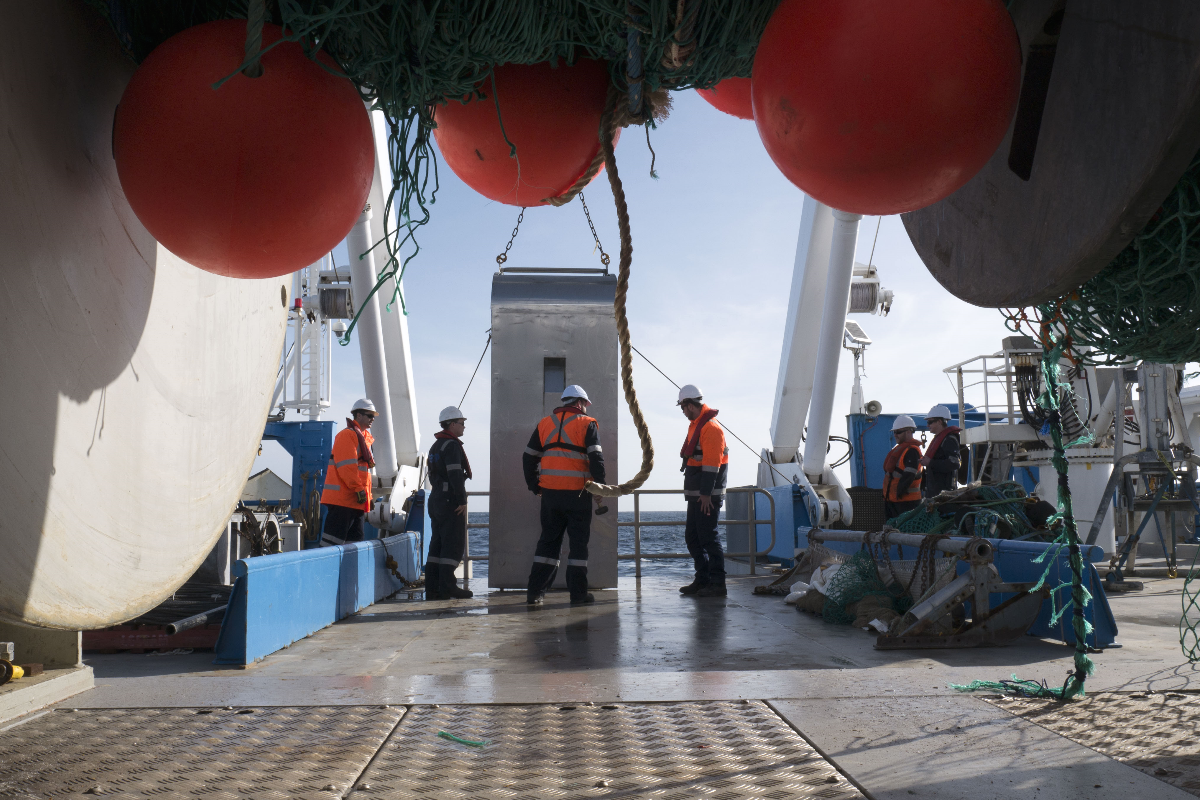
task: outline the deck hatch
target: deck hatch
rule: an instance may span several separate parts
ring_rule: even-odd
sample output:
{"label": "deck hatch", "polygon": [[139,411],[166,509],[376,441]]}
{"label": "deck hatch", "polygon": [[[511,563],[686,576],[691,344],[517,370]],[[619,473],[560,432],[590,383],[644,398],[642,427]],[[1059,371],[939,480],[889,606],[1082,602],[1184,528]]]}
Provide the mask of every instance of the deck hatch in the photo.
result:
{"label": "deck hatch", "polygon": [[56,710],[6,731],[0,763],[0,798],[89,797],[152,798],[253,798],[288,800],[342,797],[404,714],[404,708],[365,707],[269,707],[249,709],[146,708],[99,710]]}
{"label": "deck hatch", "polygon": [[[357,783],[370,788],[350,795],[358,800],[370,797],[505,798],[717,798],[735,800],[746,798],[863,798],[861,793],[762,702],[698,702],[686,703],[618,704],[615,708],[592,705],[498,705],[414,706]],[[489,742],[485,747],[473,747],[437,736],[441,730],[467,740]]]}
{"label": "deck hatch", "polygon": [[1183,692],[1166,691],[1151,693],[1105,693],[1090,695],[1077,702],[1063,703],[1053,700],[1007,697],[988,697],[984,699],[1027,721],[1034,723],[1070,740],[1090,748],[1193,795],[1200,796],[1200,746],[1197,742],[1200,696],[1193,691]]}

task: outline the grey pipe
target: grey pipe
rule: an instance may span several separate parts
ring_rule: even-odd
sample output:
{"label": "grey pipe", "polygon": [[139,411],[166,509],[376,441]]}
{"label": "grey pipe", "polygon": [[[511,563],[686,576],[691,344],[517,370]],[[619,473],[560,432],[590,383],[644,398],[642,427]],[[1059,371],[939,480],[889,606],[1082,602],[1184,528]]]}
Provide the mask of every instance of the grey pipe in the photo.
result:
{"label": "grey pipe", "polygon": [[199,614],[194,615],[167,625],[166,632],[169,636],[177,633],[207,624],[210,616],[223,615],[227,609],[228,605],[224,605]]}
{"label": "grey pipe", "polygon": [[[808,535],[809,540],[824,541],[840,541],[864,544],[870,536],[888,545],[899,545],[919,548],[925,541],[927,536],[891,531],[875,534],[858,531],[813,529]],[[982,539],[940,539],[934,543],[935,549],[948,553],[964,556],[972,555],[983,558],[990,558],[993,549],[990,543]]]}

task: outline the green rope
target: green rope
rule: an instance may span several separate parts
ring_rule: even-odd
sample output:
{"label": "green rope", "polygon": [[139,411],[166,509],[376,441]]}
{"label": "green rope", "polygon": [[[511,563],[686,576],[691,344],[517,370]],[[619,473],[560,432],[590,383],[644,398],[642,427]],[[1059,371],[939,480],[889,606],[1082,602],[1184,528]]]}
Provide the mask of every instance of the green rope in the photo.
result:
{"label": "green rope", "polygon": [[1062,584],[1051,591],[1052,613],[1051,624],[1056,624],[1069,607],[1072,611],[1072,624],[1075,641],[1074,668],[1061,688],[1054,688],[1032,681],[1022,681],[1013,676],[1011,681],[974,681],[967,685],[949,684],[953,689],[966,692],[981,690],[1035,697],[1043,697],[1066,701],[1083,694],[1086,677],[1094,673],[1094,665],[1088,654],[1087,637],[1093,630],[1085,615],[1085,608],[1093,597],[1083,583],[1083,560],[1073,508],[1065,449],[1077,442],[1064,443],[1059,400],[1063,392],[1059,378],[1059,365],[1066,346],[1066,336],[1056,335],[1050,324],[1044,324],[1042,332],[1044,343],[1054,343],[1044,351],[1041,365],[1044,389],[1036,403],[1047,412],[1053,451],[1052,463],[1058,474],[1058,517],[1062,522],[1062,534],[1034,562],[1048,562],[1042,575],[1031,591],[1040,591],[1059,562],[1059,556],[1064,547],[1068,550],[1068,561],[1071,572],[1071,600],[1061,608],[1054,608],[1056,592],[1068,584]]}
{"label": "green rope", "polygon": [[471,740],[459,737],[446,731],[439,731],[436,735],[441,738],[453,741],[468,746],[481,748],[490,743],[486,740]]}

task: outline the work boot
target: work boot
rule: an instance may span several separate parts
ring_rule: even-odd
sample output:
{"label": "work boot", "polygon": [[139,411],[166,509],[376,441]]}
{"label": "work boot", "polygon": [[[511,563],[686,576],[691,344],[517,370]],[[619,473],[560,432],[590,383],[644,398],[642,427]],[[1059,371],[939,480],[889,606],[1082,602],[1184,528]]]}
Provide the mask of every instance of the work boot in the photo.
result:
{"label": "work boot", "polygon": [[441,573],[441,582],[439,592],[443,599],[465,599],[473,597],[473,592],[459,587],[454,572],[455,568],[449,565],[442,565],[440,569]]}
{"label": "work boot", "polygon": [[679,588],[680,593],[686,596],[695,595],[707,584],[696,578],[691,584]]}
{"label": "work boot", "polygon": [[573,603],[576,599],[587,595],[588,585],[587,568],[578,566],[568,566],[566,570],[566,582],[568,590]]}
{"label": "work boot", "polygon": [[727,597],[727,590],[724,582],[718,583],[714,582],[703,585],[696,593],[696,597]]}
{"label": "work boot", "polygon": [[440,564],[427,563],[425,567],[425,597],[426,601],[433,601],[445,599],[442,595],[441,589]]}
{"label": "work boot", "polygon": [[590,604],[595,602],[595,597],[593,593],[588,593],[579,597],[572,597],[569,604],[573,606]]}
{"label": "work boot", "polygon": [[531,567],[530,575],[527,585],[527,604],[532,605],[540,605],[545,592],[552,584],[557,573],[557,566],[535,561]]}

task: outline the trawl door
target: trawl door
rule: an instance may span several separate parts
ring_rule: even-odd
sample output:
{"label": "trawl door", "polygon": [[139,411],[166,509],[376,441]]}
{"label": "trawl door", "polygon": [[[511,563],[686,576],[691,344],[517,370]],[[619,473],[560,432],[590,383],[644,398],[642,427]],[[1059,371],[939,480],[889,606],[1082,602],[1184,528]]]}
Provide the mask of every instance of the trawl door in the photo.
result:
{"label": "trawl door", "polygon": [[[618,342],[613,306],[617,278],[611,275],[584,276],[498,273],[493,279],[489,539],[489,586],[493,588],[525,588],[540,528],[540,500],[526,488],[520,459],[539,420],[558,406],[562,389],[571,384],[581,385],[593,401],[588,414],[597,419],[609,483],[617,483]],[[589,553],[589,583],[593,589],[617,586],[616,500],[608,500],[609,513],[593,517]],[[565,569],[561,569],[555,586],[564,586]]]}

